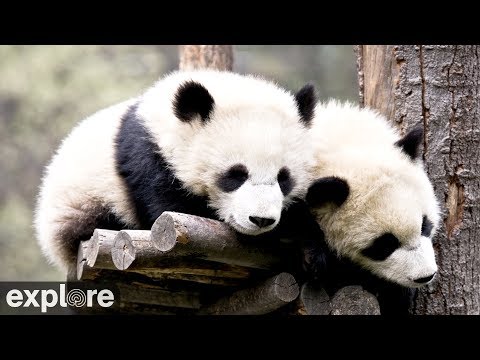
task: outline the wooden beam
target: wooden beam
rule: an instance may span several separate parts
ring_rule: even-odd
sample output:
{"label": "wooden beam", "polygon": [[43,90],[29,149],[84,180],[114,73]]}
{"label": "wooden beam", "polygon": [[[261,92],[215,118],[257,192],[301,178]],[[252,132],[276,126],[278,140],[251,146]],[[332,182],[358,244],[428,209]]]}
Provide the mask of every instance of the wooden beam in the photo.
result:
{"label": "wooden beam", "polygon": [[235,231],[223,222],[175,212],[164,212],[155,222],[152,227],[151,238],[152,242],[157,249],[172,257],[184,257],[197,258],[229,264],[262,269],[269,269],[280,262],[280,255],[275,248],[264,247],[259,244],[247,244],[238,240]]}
{"label": "wooden beam", "polygon": [[260,315],[269,313],[295,300],[299,293],[299,287],[294,277],[288,273],[280,273],[257,286],[241,290],[227,297],[223,298],[212,305],[202,309],[201,314],[224,315]]}
{"label": "wooden beam", "polygon": [[362,288],[361,286],[346,286],[335,293],[331,300],[331,309],[332,307],[331,315],[380,315],[380,309],[378,301],[376,297]]}

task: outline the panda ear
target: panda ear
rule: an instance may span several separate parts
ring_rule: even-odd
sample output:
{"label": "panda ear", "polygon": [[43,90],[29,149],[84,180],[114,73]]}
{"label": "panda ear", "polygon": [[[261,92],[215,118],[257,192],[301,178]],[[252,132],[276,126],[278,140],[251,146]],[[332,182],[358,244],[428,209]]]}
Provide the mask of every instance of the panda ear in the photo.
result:
{"label": "panda ear", "polygon": [[423,141],[423,125],[417,125],[401,139],[394,144],[402,149],[401,150],[409,156],[413,160],[417,160],[420,156],[420,146]]}
{"label": "panda ear", "polygon": [[313,118],[315,106],[317,101],[317,97],[315,87],[311,84],[307,84],[299,90],[295,95],[295,99],[300,116],[303,123],[308,126],[311,122]]}
{"label": "panda ear", "polygon": [[205,87],[199,83],[194,81],[187,81],[179,87],[174,97],[173,105],[173,109],[175,116],[184,122],[189,122],[195,119],[196,116],[200,116],[201,120],[204,122],[208,121],[215,105],[214,99]]}
{"label": "panda ear", "polygon": [[346,200],[350,192],[348,183],[343,179],[336,177],[325,177],[317,180],[309,187],[306,197],[307,204],[311,207],[318,208],[328,203],[332,203],[340,207]]}

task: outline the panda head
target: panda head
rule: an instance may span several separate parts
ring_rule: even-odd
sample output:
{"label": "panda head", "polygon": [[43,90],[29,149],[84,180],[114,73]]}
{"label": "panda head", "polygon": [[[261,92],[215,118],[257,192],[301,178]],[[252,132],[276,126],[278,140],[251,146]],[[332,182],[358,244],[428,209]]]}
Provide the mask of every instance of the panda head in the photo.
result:
{"label": "panda head", "polygon": [[257,78],[248,78],[238,82],[232,82],[221,91],[216,87],[193,80],[185,81],[178,89],[173,100],[173,112],[180,121],[182,126],[183,141],[183,145],[172,151],[176,174],[194,194],[207,196],[210,207],[216,211],[219,217],[239,232],[248,235],[256,235],[272,230],[279,222],[282,209],[289,205],[293,197],[304,195],[309,182],[307,170],[312,163],[307,138],[315,104],[315,91],[312,85],[306,85],[295,96],[273,84]]}
{"label": "panda head", "polygon": [[313,182],[308,191],[306,199],[324,232],[328,243],[340,256],[344,256],[378,276],[406,287],[419,287],[428,283],[434,278],[437,268],[432,241],[439,219],[439,210],[432,186],[424,172],[418,149],[423,137],[423,129],[416,128],[385,151],[376,153],[364,152],[360,148],[353,151],[340,152],[331,171],[335,176],[318,178]]}

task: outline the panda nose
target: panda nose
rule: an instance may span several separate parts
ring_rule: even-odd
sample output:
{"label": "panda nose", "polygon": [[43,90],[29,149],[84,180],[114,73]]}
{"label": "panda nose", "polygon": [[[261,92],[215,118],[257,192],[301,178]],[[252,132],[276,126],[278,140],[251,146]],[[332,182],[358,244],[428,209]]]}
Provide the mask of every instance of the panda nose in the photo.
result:
{"label": "panda nose", "polygon": [[423,283],[427,283],[431,280],[432,280],[436,273],[437,272],[433,273],[433,274],[429,276],[416,279],[413,281],[416,283],[422,284]]}
{"label": "panda nose", "polygon": [[265,218],[261,217],[249,216],[249,220],[256,225],[261,228],[269,226],[275,223],[275,219],[271,218]]}

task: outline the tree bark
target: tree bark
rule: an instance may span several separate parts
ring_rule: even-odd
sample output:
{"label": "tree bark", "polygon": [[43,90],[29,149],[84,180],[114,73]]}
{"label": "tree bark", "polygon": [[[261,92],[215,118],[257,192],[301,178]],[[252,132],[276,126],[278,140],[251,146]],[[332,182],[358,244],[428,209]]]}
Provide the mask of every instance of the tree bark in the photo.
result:
{"label": "tree bark", "polygon": [[180,59],[180,63],[179,68],[182,70],[190,70],[206,68],[221,70],[231,71],[233,66],[233,52],[232,45],[184,45],[179,47]]}
{"label": "tree bark", "polygon": [[443,218],[434,240],[434,245],[439,269],[438,278],[431,284],[419,291],[413,311],[417,314],[480,314],[480,245],[478,241],[480,222],[479,200],[480,192],[479,174],[480,170],[480,103],[479,99],[480,79],[479,46],[433,45],[409,46],[356,46],[361,103],[379,110],[403,132],[418,123],[423,123],[424,129],[423,159],[442,209]]}

